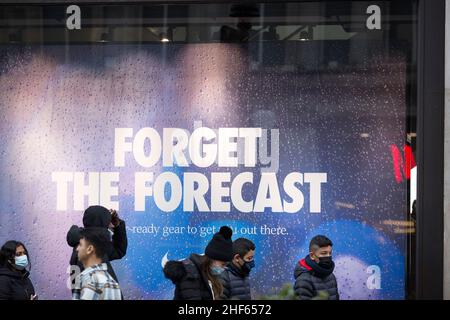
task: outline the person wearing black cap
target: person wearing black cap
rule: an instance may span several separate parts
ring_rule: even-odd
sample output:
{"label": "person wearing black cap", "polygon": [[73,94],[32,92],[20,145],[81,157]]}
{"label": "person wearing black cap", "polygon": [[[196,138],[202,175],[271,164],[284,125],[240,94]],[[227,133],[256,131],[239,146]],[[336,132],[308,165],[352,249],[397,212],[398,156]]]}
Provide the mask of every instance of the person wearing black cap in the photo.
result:
{"label": "person wearing black cap", "polygon": [[[103,260],[107,265],[107,270],[117,283],[118,279],[109,261],[121,259],[125,256],[128,244],[126,230],[125,222],[118,217],[117,211],[113,210],[109,210],[102,206],[95,205],[87,208],[84,213],[83,218],[83,222],[84,228],[106,228],[111,236],[111,243],[107,243],[107,252],[103,258]],[[72,266],[72,270],[79,270],[81,273],[84,269],[83,264],[79,261],[76,249],[80,240],[80,232],[83,228],[73,225],[68,232],[66,238],[68,245],[72,247],[73,251],[70,260],[70,265]],[[72,289],[74,286],[74,278],[72,281]]]}
{"label": "person wearing black cap", "polygon": [[222,226],[217,234],[216,232],[206,247],[204,255],[192,254],[187,259],[180,261],[168,261],[164,266],[163,271],[166,278],[170,279],[175,286],[174,300],[215,300],[220,299],[223,289],[219,276],[224,270],[226,264],[232,260],[233,256],[232,230],[228,227]]}

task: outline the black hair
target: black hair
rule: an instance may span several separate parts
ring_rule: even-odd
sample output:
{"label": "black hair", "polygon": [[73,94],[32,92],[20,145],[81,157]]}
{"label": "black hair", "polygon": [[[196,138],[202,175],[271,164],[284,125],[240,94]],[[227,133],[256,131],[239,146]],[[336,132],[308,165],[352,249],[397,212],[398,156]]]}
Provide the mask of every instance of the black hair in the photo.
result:
{"label": "black hair", "polygon": [[84,239],[86,241],[94,247],[96,256],[103,259],[107,252],[111,241],[110,240],[109,233],[106,228],[93,227],[88,228],[80,228],[80,239]]}
{"label": "black hair", "polygon": [[309,247],[310,252],[314,251],[320,248],[331,246],[333,246],[333,244],[331,240],[325,236],[323,235],[317,235],[313,237],[310,242]]}
{"label": "black hair", "polygon": [[248,239],[244,238],[239,238],[234,241],[233,242],[233,256],[237,254],[242,257],[244,257],[249,251],[254,250],[256,248],[254,243]]}
{"label": "black hair", "polygon": [[16,253],[16,249],[21,246],[24,248],[25,253],[27,256],[29,263],[30,267],[31,266],[30,259],[28,251],[26,247],[22,242],[13,240],[9,240],[1,247],[0,252],[0,266],[10,266],[10,263],[13,263],[15,258]]}

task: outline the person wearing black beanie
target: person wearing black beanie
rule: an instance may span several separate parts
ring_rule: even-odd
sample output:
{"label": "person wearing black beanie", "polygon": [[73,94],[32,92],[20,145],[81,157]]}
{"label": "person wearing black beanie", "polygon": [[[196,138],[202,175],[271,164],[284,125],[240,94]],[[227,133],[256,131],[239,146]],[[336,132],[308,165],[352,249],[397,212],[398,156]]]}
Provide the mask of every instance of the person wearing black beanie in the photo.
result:
{"label": "person wearing black beanie", "polygon": [[232,235],[232,230],[228,227],[222,226],[219,231],[219,232],[215,234],[208,244],[205,249],[205,255],[209,257],[210,259],[218,261],[223,261],[227,262],[232,260],[233,256],[233,243],[231,239]]}
{"label": "person wearing black beanie", "polygon": [[181,261],[168,261],[165,265],[163,269],[165,277],[171,280],[175,286],[174,300],[218,300],[222,294],[223,288],[219,275],[224,271],[226,264],[232,260],[233,254],[232,229],[226,226],[222,226],[218,232],[214,234],[205,249],[205,255],[191,254],[188,258]]}

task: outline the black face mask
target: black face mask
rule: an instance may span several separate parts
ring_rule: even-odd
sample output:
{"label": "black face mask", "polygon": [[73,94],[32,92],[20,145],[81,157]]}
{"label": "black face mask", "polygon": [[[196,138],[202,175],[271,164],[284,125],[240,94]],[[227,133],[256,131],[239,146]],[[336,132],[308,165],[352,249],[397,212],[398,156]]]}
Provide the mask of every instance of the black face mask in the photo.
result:
{"label": "black face mask", "polygon": [[244,259],[244,265],[240,268],[246,273],[250,273],[251,269],[254,268],[255,264],[254,260],[250,261],[245,261]]}
{"label": "black face mask", "polygon": [[318,265],[323,268],[327,269],[331,268],[333,263],[331,255],[326,257],[319,257],[319,261]]}

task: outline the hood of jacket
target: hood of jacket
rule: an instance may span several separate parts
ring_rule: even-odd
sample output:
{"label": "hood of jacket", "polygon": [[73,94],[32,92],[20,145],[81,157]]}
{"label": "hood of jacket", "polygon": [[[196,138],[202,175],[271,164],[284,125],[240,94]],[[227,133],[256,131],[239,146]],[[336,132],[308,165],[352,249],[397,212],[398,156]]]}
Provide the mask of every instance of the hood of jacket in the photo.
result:
{"label": "hood of jacket", "polygon": [[176,261],[172,260],[167,262],[164,267],[163,270],[165,277],[171,280],[175,284],[179,283],[186,275],[197,276],[201,276],[201,271],[200,273],[201,268],[202,256],[195,254],[191,254],[188,259],[180,261]]}
{"label": "hood of jacket", "polygon": [[89,206],[85,211],[83,217],[83,224],[85,228],[94,227],[103,227],[108,228],[108,227],[111,222],[111,213],[109,210],[102,206]]}
{"label": "hood of jacket", "polygon": [[163,269],[163,272],[166,278],[171,280],[174,284],[177,284],[182,278],[186,276],[187,272],[182,261],[177,261],[171,260],[166,263]]}
{"label": "hood of jacket", "polygon": [[78,244],[80,239],[80,232],[81,228],[75,225],[72,225],[68,232],[66,236],[66,240],[69,246],[74,248],[79,245]]}

